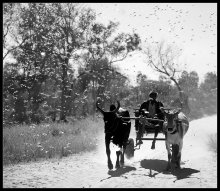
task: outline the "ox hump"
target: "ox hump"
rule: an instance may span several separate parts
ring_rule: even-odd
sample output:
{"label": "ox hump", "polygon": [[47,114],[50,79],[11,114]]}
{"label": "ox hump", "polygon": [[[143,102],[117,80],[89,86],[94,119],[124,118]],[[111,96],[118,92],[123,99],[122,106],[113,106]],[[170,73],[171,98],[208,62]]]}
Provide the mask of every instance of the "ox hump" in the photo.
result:
{"label": "ox hump", "polygon": [[122,113],[120,112],[125,112],[126,110],[125,109],[120,107],[118,111],[118,112]]}
{"label": "ox hump", "polygon": [[186,117],[184,113],[180,112],[178,115],[178,119],[181,120],[183,126],[185,126],[185,129],[188,125],[189,127],[189,122],[187,117]]}
{"label": "ox hump", "polygon": [[128,110],[127,110],[123,108],[119,108],[118,112],[119,116],[126,117],[130,117]]}
{"label": "ox hump", "polygon": [[182,112],[181,111],[178,115],[178,119],[182,120],[186,121],[184,120],[188,121],[188,120],[184,113]]}

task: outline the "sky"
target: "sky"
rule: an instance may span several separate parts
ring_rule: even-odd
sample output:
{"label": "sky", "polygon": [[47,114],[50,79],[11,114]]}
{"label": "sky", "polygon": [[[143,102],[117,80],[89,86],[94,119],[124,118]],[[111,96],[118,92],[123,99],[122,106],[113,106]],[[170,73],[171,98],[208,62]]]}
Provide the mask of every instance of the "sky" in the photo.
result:
{"label": "sky", "polygon": [[[163,40],[169,44],[173,44],[183,50],[178,62],[186,64],[185,70],[189,71],[197,71],[201,83],[204,78],[204,75],[209,71],[217,73],[217,3],[87,3],[85,5],[95,10],[97,14],[97,21],[106,24],[110,21],[119,22],[118,32],[126,32],[131,33],[134,31],[139,34],[142,42],[142,46],[146,47],[162,41]],[[148,79],[152,79],[157,80],[160,74],[149,67],[146,62],[146,58],[140,53],[136,53],[120,62],[116,63],[121,69],[122,72],[129,77],[132,84],[135,84],[136,76],[139,71],[147,75]]]}

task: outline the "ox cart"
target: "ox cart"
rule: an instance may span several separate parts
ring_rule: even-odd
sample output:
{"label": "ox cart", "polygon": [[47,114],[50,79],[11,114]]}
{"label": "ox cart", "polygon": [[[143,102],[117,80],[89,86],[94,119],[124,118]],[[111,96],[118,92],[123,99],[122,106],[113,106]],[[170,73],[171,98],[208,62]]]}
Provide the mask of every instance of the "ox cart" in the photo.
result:
{"label": "ox cart", "polygon": [[[163,138],[147,137],[149,135],[155,134],[155,130],[158,129],[158,134],[160,133],[164,134],[162,126],[163,126],[163,122],[165,121],[157,118],[150,118],[148,117],[148,113],[147,111],[143,111],[141,114],[139,111],[139,109],[135,109],[134,113],[135,115],[135,117],[129,117],[130,120],[131,119],[135,120],[135,125],[134,125],[136,133],[136,135],[135,142],[133,138],[129,138],[128,141],[126,148],[125,153],[128,158],[130,158],[134,156],[134,151],[140,149],[143,140],[149,140],[154,141],[152,140],[161,141],[165,141],[165,137]],[[152,122],[159,122],[159,124],[154,125]],[[129,119],[125,117],[124,117],[122,118],[125,119]]]}
{"label": "ox cart", "polygon": [[[120,102],[117,100],[118,106],[112,105],[110,107],[110,111],[106,112],[99,107],[97,101],[96,104],[97,108],[103,115],[103,120],[104,120],[106,152],[108,161],[108,168],[111,170],[113,166],[110,155],[111,151],[109,146],[111,141],[114,144],[119,146],[120,150],[116,151],[117,158],[115,167],[118,168],[124,164],[124,154],[129,158],[134,157],[134,151],[141,145],[143,140],[152,140],[152,144],[151,149],[155,149],[155,142],[158,140],[162,140],[166,141],[166,147],[168,155],[168,164],[167,169],[169,169],[172,161],[174,161],[176,166],[180,167],[181,154],[182,144],[183,137],[188,130],[189,124],[187,117],[181,112],[181,108],[177,108],[179,110],[170,112],[171,108],[160,108],[161,112],[157,113],[154,118],[150,118],[149,112],[145,110],[141,110],[135,109],[135,117],[130,117],[129,111],[122,108],[120,108]],[[136,143],[134,145],[134,139],[130,138],[129,137],[131,125],[130,119],[135,119]],[[143,134],[151,134],[154,133],[154,138],[145,138]],[[165,138],[157,138],[158,133],[163,133],[165,136]],[[166,120],[164,122],[164,116]]]}

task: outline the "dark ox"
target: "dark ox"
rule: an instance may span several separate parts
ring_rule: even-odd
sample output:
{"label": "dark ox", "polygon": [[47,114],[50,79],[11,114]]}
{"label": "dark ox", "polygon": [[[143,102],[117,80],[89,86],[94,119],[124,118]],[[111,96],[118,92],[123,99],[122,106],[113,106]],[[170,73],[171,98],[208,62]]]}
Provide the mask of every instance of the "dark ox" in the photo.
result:
{"label": "dark ox", "polygon": [[112,143],[116,145],[121,149],[118,151],[116,151],[117,158],[115,168],[120,168],[124,163],[124,155],[130,132],[131,124],[130,119],[123,120],[121,117],[130,117],[129,113],[126,109],[120,108],[120,104],[117,100],[117,108],[116,108],[112,111],[105,112],[98,106],[97,102],[96,105],[98,109],[103,115],[105,132],[105,141],[108,167],[110,170],[113,169],[113,165],[110,156],[111,153],[110,148],[110,143],[112,140]]}
{"label": "dark ox", "polygon": [[[181,157],[181,153],[183,145],[183,138],[186,133],[187,132],[189,127],[189,123],[187,118],[178,108],[178,111],[173,111],[169,109],[167,109],[161,108],[161,109],[165,116],[165,120],[163,128],[164,128],[165,135],[165,139],[166,147],[168,155],[168,162],[167,169],[168,171],[171,167],[171,162],[174,163],[176,168],[180,168]],[[172,147],[172,155],[171,152],[171,145]]]}

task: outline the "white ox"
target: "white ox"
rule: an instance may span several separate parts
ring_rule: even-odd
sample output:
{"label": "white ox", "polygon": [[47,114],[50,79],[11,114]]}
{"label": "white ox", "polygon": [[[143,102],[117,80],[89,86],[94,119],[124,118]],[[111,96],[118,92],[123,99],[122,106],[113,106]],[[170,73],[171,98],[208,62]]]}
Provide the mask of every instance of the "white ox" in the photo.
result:
{"label": "white ox", "polygon": [[[165,135],[165,142],[168,155],[168,164],[166,170],[169,170],[171,167],[171,162],[174,163],[176,168],[180,168],[181,154],[181,153],[183,146],[183,138],[186,133],[188,130],[189,126],[189,122],[186,116],[178,108],[178,111],[174,111],[170,109],[162,108],[161,109],[165,116],[165,120],[163,128]],[[171,150],[171,145],[172,147],[172,153]]]}

